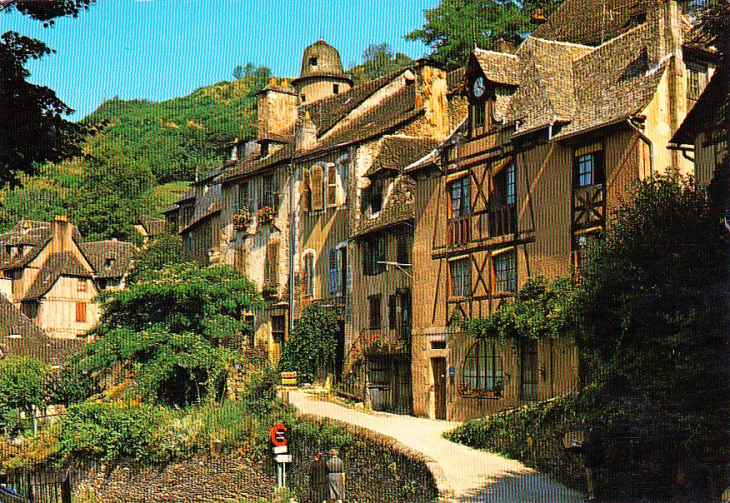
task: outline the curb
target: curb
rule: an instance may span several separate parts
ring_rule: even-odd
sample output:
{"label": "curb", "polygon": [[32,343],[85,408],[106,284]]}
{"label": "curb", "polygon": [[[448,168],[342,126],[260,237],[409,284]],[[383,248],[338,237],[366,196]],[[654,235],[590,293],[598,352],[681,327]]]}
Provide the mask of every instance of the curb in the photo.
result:
{"label": "curb", "polygon": [[380,444],[410,458],[423,463],[431,475],[437,490],[437,501],[440,503],[456,503],[454,492],[444,474],[443,468],[436,460],[414,449],[403,444],[394,438],[380,433],[376,431],[324,416],[315,415],[315,414],[304,413],[297,409],[297,416],[304,419],[318,421],[326,420],[340,425],[349,431],[376,441]]}

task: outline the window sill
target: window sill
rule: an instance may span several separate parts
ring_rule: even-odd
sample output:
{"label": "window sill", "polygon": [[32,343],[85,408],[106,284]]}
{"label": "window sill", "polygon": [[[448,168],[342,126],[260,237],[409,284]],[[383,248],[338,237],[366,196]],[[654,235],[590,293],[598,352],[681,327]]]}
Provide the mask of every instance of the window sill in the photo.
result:
{"label": "window sill", "polygon": [[472,399],[486,400],[495,401],[502,400],[505,398],[502,396],[491,396],[484,394],[473,394],[459,393],[459,398]]}
{"label": "window sill", "polygon": [[516,297],[517,293],[516,292],[506,291],[500,291],[492,294],[493,299],[494,298],[507,298]]}

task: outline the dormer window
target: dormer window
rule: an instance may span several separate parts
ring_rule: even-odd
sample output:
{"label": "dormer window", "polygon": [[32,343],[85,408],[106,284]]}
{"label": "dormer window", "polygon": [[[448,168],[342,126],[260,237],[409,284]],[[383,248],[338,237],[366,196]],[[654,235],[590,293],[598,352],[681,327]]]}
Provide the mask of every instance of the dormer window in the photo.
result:
{"label": "dormer window", "polygon": [[470,127],[472,136],[483,134],[489,131],[491,124],[491,115],[493,103],[493,98],[492,94],[487,88],[487,83],[483,76],[479,76],[471,83],[469,100],[470,104]]}
{"label": "dormer window", "polygon": [[312,57],[310,57],[309,62],[309,66],[314,67],[316,67],[318,64],[318,57],[316,56]]}
{"label": "dormer window", "polygon": [[339,94],[339,84],[333,84],[333,94]]}
{"label": "dormer window", "polygon": [[109,269],[113,266],[115,259],[113,258],[106,258],[105,261],[104,265],[105,269]]}
{"label": "dormer window", "polygon": [[306,102],[306,96],[305,94],[301,94],[301,101],[302,103]]}

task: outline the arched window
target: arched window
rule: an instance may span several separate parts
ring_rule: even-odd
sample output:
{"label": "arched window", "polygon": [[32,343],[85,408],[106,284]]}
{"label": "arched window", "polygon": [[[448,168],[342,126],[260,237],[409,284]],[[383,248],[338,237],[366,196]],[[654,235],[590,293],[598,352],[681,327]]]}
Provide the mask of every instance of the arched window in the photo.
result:
{"label": "arched window", "polygon": [[485,341],[477,341],[472,346],[464,360],[459,383],[459,394],[466,397],[481,398],[501,398],[504,390],[504,375],[502,357],[497,353],[495,344]]}
{"label": "arched window", "polygon": [[310,297],[314,297],[315,293],[315,254],[314,250],[306,250],[303,255],[303,276],[305,291],[305,296]]}

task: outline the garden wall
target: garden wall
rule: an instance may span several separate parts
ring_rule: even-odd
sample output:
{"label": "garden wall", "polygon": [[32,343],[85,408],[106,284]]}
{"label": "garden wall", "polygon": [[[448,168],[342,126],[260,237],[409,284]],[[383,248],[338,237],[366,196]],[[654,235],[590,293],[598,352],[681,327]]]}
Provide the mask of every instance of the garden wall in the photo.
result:
{"label": "garden wall", "polygon": [[[270,500],[275,486],[275,464],[271,456],[251,452],[223,453],[217,457],[201,456],[164,465],[141,466],[132,461],[104,464],[92,461],[86,468],[75,470],[73,480],[75,500],[80,503],[121,502],[129,503],[156,502],[204,503]],[[347,500],[353,502],[395,502],[424,503],[436,501],[438,494],[439,467],[422,455],[389,438],[366,430],[316,418],[300,416],[290,428],[291,448],[295,463],[289,465],[287,478],[289,486],[294,489],[298,501],[305,502],[308,496],[308,465],[315,452],[326,452],[333,447],[339,448],[346,467]]]}

